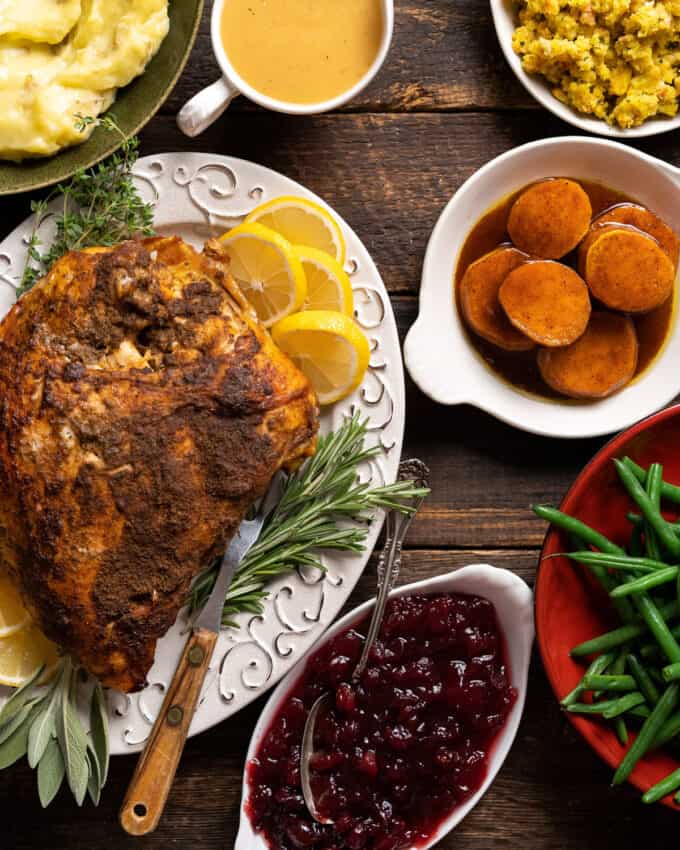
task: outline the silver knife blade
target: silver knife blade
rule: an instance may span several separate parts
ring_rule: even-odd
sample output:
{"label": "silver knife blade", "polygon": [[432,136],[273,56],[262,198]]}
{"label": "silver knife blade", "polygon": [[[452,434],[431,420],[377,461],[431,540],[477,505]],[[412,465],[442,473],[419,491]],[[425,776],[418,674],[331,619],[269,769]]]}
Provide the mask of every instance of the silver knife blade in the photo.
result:
{"label": "silver knife blade", "polygon": [[192,625],[194,631],[201,629],[219,633],[221,626],[222,611],[228,591],[238,566],[259,537],[265,520],[280,500],[285,475],[279,470],[271,481],[270,486],[254,519],[243,521],[225,551],[214,587],[203,609]]}

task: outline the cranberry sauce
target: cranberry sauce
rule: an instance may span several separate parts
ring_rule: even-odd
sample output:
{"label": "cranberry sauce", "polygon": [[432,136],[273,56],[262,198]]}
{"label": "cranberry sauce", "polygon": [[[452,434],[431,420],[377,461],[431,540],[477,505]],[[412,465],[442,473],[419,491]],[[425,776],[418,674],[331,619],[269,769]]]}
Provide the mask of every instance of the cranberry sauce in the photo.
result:
{"label": "cranberry sauce", "polygon": [[[479,788],[486,777],[488,754],[517,697],[511,686],[503,642],[492,603],[475,595],[451,595],[398,597],[389,602],[380,634],[360,683],[351,686],[349,679],[361,652],[367,617],[333,639],[309,658],[303,673],[271,724],[249,769],[251,821],[276,850],[315,848],[319,850],[396,850],[425,843],[443,820]],[[335,707],[317,720],[313,774],[314,795],[320,811],[335,821],[334,826],[318,826],[307,812],[302,798],[299,769],[300,747],[306,716],[316,698],[328,688],[335,693]]]}

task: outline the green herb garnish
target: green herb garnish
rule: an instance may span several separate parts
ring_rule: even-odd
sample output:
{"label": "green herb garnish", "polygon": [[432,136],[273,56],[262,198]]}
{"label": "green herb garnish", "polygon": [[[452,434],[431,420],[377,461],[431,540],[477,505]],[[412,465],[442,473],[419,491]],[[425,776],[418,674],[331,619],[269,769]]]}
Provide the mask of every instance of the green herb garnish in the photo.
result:
{"label": "green herb garnish", "polygon": [[99,683],[95,683],[90,700],[90,733],[86,732],[80,718],[78,706],[80,690],[85,685],[79,674],[81,670],[66,656],[60,663],[46,687],[38,684],[44,671],[40,669],[21,687],[15,691],[0,711],[0,769],[9,767],[26,755],[31,768],[36,769],[39,795],[43,807],[47,807],[56,796],[65,778],[78,805],[82,805],[87,792],[96,806],[107,777],[109,760],[108,723],[104,693]]}
{"label": "green herb garnish", "polygon": [[[399,481],[390,485],[375,487],[358,480],[358,467],[379,453],[379,448],[365,448],[366,424],[355,415],[337,431],[321,438],[315,455],[306,462],[298,472],[288,478],[280,501],[265,526],[257,543],[251,548],[238,569],[225,601],[222,618],[223,626],[233,626],[233,615],[242,612],[261,613],[267,581],[303,566],[324,569],[319,557],[319,551],[328,550],[358,553],[364,550],[370,520],[378,509],[396,509],[405,513],[412,512],[407,500],[426,495],[429,491],[416,487],[412,481]],[[219,565],[214,566],[194,583],[189,604],[193,612],[204,605],[213,587]]]}
{"label": "green herb garnish", "polygon": [[[95,124],[119,135],[122,140],[120,150],[92,169],[78,171],[67,183],[60,184],[42,200],[31,202],[31,210],[35,216],[32,232],[27,241],[27,260],[17,294],[22,295],[47,273],[55,262],[70,250],[79,250],[94,246],[111,246],[139,234],[147,236],[153,234],[153,206],[142,200],[133,182],[131,171],[138,158],[139,139],[126,138],[111,115],[99,119],[77,116],[76,128],[81,132]],[[64,201],[55,217],[56,235],[43,253],[38,231],[49,212],[49,205],[59,196]]]}

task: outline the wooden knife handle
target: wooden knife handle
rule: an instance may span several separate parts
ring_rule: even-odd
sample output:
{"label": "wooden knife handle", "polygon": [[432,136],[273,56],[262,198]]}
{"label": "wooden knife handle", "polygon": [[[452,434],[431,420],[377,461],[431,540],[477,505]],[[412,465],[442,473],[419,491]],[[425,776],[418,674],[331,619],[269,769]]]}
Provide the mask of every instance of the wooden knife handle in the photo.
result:
{"label": "wooden knife handle", "polygon": [[188,640],[182,656],[144,750],[139,760],[120,811],[119,821],[126,832],[136,836],[145,835],[157,827],[165,806],[185,744],[190,726],[218,636],[215,632],[199,630],[194,632]]}

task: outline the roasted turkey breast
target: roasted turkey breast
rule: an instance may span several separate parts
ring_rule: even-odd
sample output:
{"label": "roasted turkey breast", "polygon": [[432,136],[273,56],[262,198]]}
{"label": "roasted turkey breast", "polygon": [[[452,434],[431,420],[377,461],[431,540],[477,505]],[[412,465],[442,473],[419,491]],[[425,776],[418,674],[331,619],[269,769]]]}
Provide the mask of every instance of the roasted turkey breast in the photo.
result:
{"label": "roasted turkey breast", "polygon": [[174,622],[194,578],[222,553],[250,505],[264,493],[277,468],[294,465],[314,451],[318,426],[317,402],[305,377],[273,344],[229,274],[227,258],[218,242],[209,242],[201,254],[177,238],[156,238],[66,254],[40,283],[14,306],[0,326],[0,556],[42,630],[107,685],[126,692],[143,687],[159,639]]}

